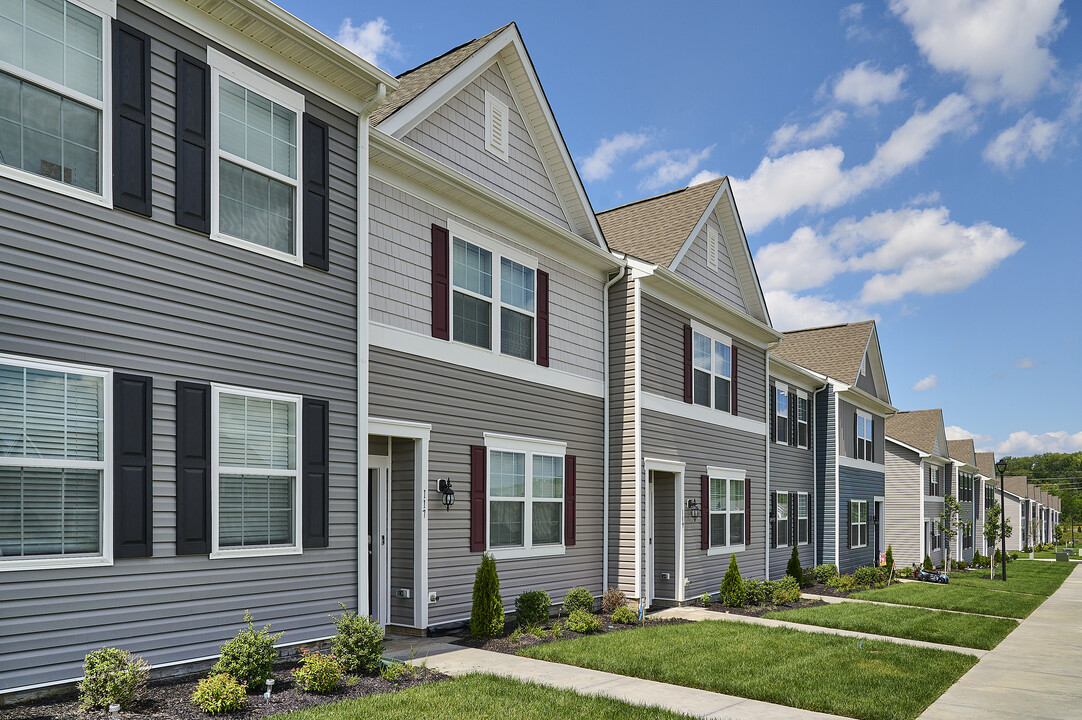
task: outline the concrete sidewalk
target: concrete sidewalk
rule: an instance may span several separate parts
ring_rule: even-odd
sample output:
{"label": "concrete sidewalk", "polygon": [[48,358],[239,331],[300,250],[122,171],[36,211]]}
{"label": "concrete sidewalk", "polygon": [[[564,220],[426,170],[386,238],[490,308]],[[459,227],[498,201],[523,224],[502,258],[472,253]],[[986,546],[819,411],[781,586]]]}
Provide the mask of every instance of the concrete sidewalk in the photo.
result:
{"label": "concrete sidewalk", "polygon": [[958,720],[992,718],[999,720],[1017,720],[1036,718],[1055,720],[1074,720],[1082,716],[1082,683],[1079,676],[1082,665],[1082,572],[1076,567],[1063,585],[996,647],[985,656],[921,715],[921,720]]}

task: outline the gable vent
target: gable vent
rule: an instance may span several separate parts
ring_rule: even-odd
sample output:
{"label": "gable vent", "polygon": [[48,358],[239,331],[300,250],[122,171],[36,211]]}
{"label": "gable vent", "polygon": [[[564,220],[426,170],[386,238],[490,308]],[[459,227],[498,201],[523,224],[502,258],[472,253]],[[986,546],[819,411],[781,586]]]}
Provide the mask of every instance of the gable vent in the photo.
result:
{"label": "gable vent", "polygon": [[508,161],[508,106],[486,90],[485,95],[485,112],[486,116],[485,139],[486,149],[504,161]]}
{"label": "gable vent", "polygon": [[708,227],[707,234],[707,263],[710,268],[716,270],[719,268],[718,250],[718,232],[712,227]]}

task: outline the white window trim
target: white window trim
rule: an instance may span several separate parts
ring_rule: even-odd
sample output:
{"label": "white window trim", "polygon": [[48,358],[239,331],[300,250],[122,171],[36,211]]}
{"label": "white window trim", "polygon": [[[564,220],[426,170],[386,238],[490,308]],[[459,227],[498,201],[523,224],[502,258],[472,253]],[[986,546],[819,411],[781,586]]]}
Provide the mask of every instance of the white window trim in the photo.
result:
{"label": "white window trim", "polygon": [[777,548],[785,548],[790,547],[794,544],[793,539],[789,537],[788,527],[791,508],[790,510],[788,501],[789,493],[781,491],[775,491],[775,516],[773,520],[775,527],[775,539],[777,542],[778,536],[778,527],[781,520],[780,516],[781,500],[783,496],[785,498],[786,514],[785,522],[786,528],[786,543],[775,542]]}
{"label": "white window trim", "polygon": [[[305,110],[304,96],[272,80],[259,72],[209,46],[206,59],[211,69],[211,169],[210,173],[211,227],[210,238],[223,243],[298,265],[303,265],[303,117]],[[259,165],[220,150],[220,80],[222,76],[292,111],[297,114],[296,128],[297,178],[291,178]],[[294,253],[290,254],[246,240],[222,233],[220,229],[220,163],[222,159],[293,187],[295,200],[294,215]]]}
{"label": "white window trim", "polygon": [[[867,510],[868,500],[851,500],[851,505],[855,507],[862,504],[865,509],[864,515],[865,519],[863,522],[859,522],[854,523],[852,520],[852,506],[850,510],[849,526],[850,536],[852,538],[853,526],[858,527],[862,525],[865,527],[865,534],[866,538],[863,544],[851,543],[851,549],[867,548],[870,537],[870,517]],[[856,516],[860,517],[859,509]],[[857,536],[859,539],[859,530]]]}
{"label": "white window trim", "polygon": [[933,465],[929,465],[929,483],[930,497],[942,497],[942,490],[941,481],[939,473],[940,467]]}
{"label": "white window trim", "polygon": [[[741,480],[744,484],[745,497],[748,490],[746,470],[716,467],[707,467],[707,474],[710,480],[724,480],[726,484],[726,509],[724,513],[727,517],[727,530],[732,515],[728,509],[728,496],[729,490],[728,481],[733,480]],[[722,545],[712,546],[706,551],[708,556],[743,552],[747,546],[747,537],[745,536],[743,544],[735,545],[728,544],[729,536],[727,532],[725,538],[726,544]],[[709,498],[702,499],[704,516],[700,521],[709,523],[710,514],[709,505]],[[741,509],[740,513],[746,528],[745,509]]]}
{"label": "white window trim", "polygon": [[22,183],[101,206],[112,207],[113,170],[112,165],[113,148],[112,49],[111,20],[116,18],[116,2],[108,0],[67,0],[72,3],[100,17],[102,22],[102,100],[93,98],[27,71],[0,61],[0,70],[31,83],[94,108],[101,113],[99,163],[99,186],[102,192],[96,193],[27,171],[0,163],[0,175]]}
{"label": "white window trim", "polygon": [[[785,445],[789,445],[789,434],[792,429],[788,425],[788,417],[789,389],[787,385],[780,382],[776,382],[774,391],[775,395],[775,410],[774,414],[775,432],[775,436],[777,439],[777,428],[779,423],[783,420],[786,430],[786,436],[785,440],[775,439],[776,444]],[[787,409],[785,415],[781,414],[778,409],[778,396],[779,392],[785,396]]]}
{"label": "white window trim", "polygon": [[872,450],[871,454],[874,458],[874,430],[873,419],[871,414],[857,409],[854,414],[859,418],[864,418],[867,428],[870,424],[873,428],[869,437],[863,439],[859,433],[859,422],[857,422],[857,431],[854,438],[854,453],[855,459],[870,462],[874,462],[866,457],[860,457],[860,440],[865,439]]}
{"label": "white window trim", "polygon": [[[492,94],[489,90],[485,90],[485,150],[490,154],[506,163],[509,163],[509,130],[511,124],[509,120],[509,106]],[[503,142],[501,147],[494,147],[493,142],[493,130],[494,116],[493,111],[497,109],[502,110],[503,126]]]}
{"label": "white window trim", "polygon": [[[235,386],[212,384],[211,435],[212,456],[211,467],[211,528],[212,538],[210,559],[291,555],[302,554],[302,479],[301,466],[303,398],[298,395],[279,393]],[[250,469],[252,474],[287,476],[294,478],[294,543],[289,546],[222,548],[219,544],[219,531],[220,493],[219,478],[221,469],[219,451],[220,398],[221,394],[238,395],[294,403],[296,409],[295,470],[286,470],[266,468]]]}
{"label": "white window trim", "polygon": [[[486,452],[485,507],[485,550],[497,560],[559,556],[566,553],[566,532],[565,515],[561,514],[561,538],[559,544],[532,545],[532,506],[533,502],[532,475],[532,458],[534,454],[558,457],[565,460],[567,443],[549,440],[486,432],[484,436]],[[519,547],[508,546],[492,548],[489,537],[491,524],[490,511],[492,499],[499,501],[509,499],[491,497],[489,473],[491,469],[490,456],[492,451],[522,453],[526,455],[526,471],[523,520],[523,545]],[[566,493],[566,477],[564,477],[564,486],[560,499],[561,513],[565,513]]]}
{"label": "white window trim", "polygon": [[[730,336],[693,320],[691,324],[693,336],[692,342],[694,346],[694,334],[698,334],[711,339],[710,355],[711,359],[710,381],[709,385],[710,391],[710,406],[704,406],[693,402],[692,405],[709,410],[713,412],[732,416],[732,400],[731,396],[732,390],[732,357],[733,341]],[[714,372],[713,365],[714,341],[730,347],[730,376],[725,376]],[[729,410],[720,410],[716,408],[715,390],[716,386],[714,380],[718,377],[728,380],[730,384]],[[704,372],[701,368],[695,368],[693,360],[692,375],[695,371]]]}
{"label": "white window trim", "polygon": [[100,521],[101,554],[92,556],[33,558],[18,560],[0,560],[0,572],[6,571],[105,566],[113,566],[113,390],[112,385],[113,373],[112,369],[75,365],[14,355],[0,354],[0,362],[26,368],[79,374],[103,378],[103,461],[84,461],[14,457],[0,457],[0,465],[98,469],[102,470],[101,512]]}
{"label": "white window trim", "polygon": [[[796,447],[807,450],[810,446],[811,433],[810,429],[811,409],[810,399],[808,393],[798,388],[793,388],[797,398],[796,419]],[[803,399],[807,407],[807,420],[803,423],[807,427],[806,436],[806,442],[800,445],[799,434],[799,429],[801,422],[799,416],[799,401]]]}
{"label": "white window trim", "polygon": [[[802,546],[811,544],[811,525],[810,521],[811,515],[810,493],[806,492],[797,492],[797,536],[795,544]],[[803,542],[799,541],[800,525],[799,505],[801,497],[805,498],[805,505],[807,513],[805,519],[808,525],[808,539]]]}

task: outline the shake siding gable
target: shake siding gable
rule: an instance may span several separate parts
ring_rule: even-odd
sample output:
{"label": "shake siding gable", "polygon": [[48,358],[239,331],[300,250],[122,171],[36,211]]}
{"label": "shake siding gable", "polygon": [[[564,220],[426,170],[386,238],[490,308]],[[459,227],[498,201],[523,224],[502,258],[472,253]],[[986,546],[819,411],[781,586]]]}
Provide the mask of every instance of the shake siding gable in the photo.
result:
{"label": "shake siding gable", "polygon": [[[725,225],[727,229],[723,232],[719,217],[723,210],[725,215],[731,216],[727,197],[723,196],[714,212],[710,215],[677,267],[675,272],[713,294],[728,304],[747,313],[747,307],[729,252],[727,239],[733,237],[740,237],[734,221]],[[710,268],[707,256],[707,235],[710,228],[718,233],[718,269]]]}

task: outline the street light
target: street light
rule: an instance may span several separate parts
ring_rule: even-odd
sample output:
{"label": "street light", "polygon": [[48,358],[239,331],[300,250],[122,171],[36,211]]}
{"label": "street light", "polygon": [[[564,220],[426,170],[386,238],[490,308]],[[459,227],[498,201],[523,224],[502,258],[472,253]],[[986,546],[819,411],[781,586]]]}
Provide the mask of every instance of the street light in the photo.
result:
{"label": "street light", "polygon": [[999,475],[1001,483],[1001,526],[1000,530],[1001,538],[1001,559],[1002,567],[1001,578],[1005,583],[1007,579],[1006,572],[1007,556],[1005,540],[1006,536],[1005,531],[1005,503],[1004,474],[1007,466],[1007,462],[1003,457],[995,463],[995,468]]}

